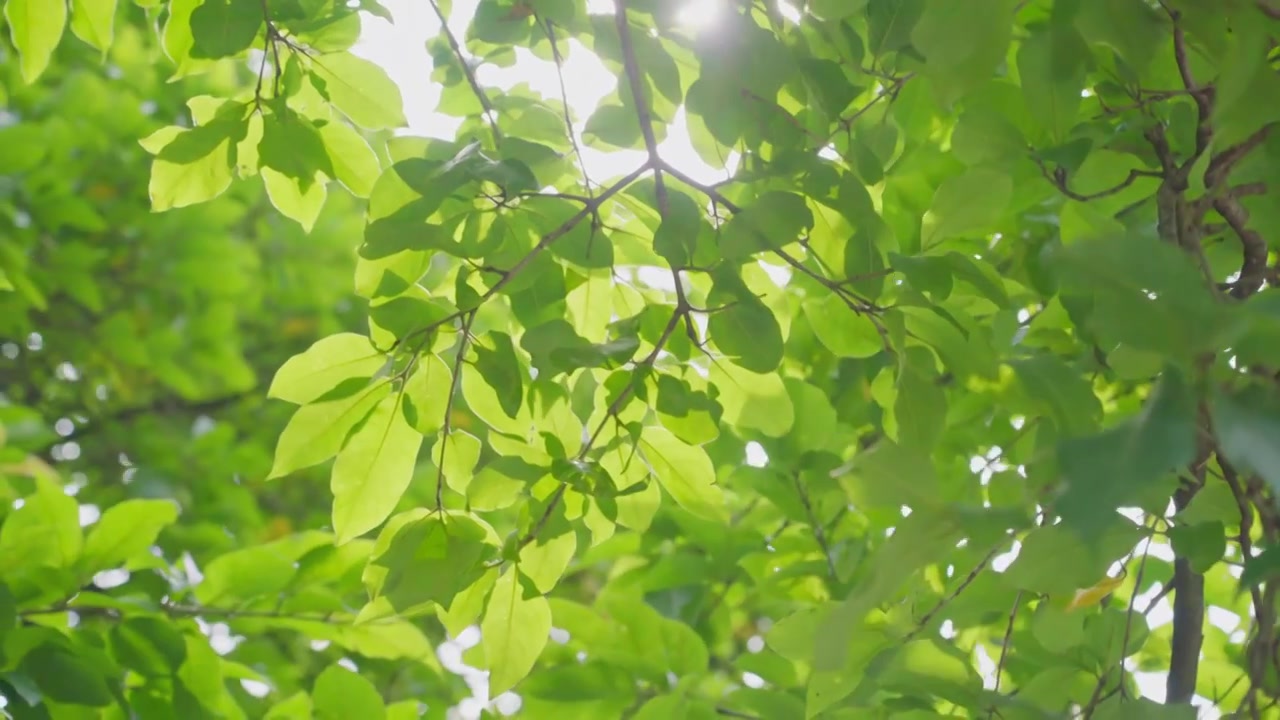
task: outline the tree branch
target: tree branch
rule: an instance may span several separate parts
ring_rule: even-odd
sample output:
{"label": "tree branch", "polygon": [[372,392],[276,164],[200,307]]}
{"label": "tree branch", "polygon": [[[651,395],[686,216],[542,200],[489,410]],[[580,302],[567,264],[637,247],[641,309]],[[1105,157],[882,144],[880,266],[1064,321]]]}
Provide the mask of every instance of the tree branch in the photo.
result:
{"label": "tree branch", "polygon": [[823,554],[831,580],[835,582],[838,576],[834,561],[823,525],[819,522],[815,514],[807,491],[801,482],[798,473],[792,475],[793,483],[812,529],[815,540]]}
{"label": "tree branch", "polygon": [[449,394],[446,401],[440,439],[440,454],[437,463],[437,478],[435,490],[435,508],[438,513],[443,509],[443,490],[445,483],[445,460],[451,427],[451,419],[455,400],[461,389],[461,376],[470,338],[470,329],[476,317],[476,309],[463,316],[460,328],[460,339],[454,363]]}
{"label": "tree branch", "polygon": [[1226,221],[1228,225],[1240,241],[1242,248],[1242,262],[1238,279],[1232,284],[1231,295],[1238,299],[1244,299],[1256,293],[1266,280],[1268,248],[1266,242],[1258,232],[1248,227],[1249,213],[1237,199],[1229,194],[1213,199],[1213,207]]}
{"label": "tree branch", "polygon": [[1071,199],[1082,202],[1086,202],[1117,194],[1130,186],[1140,178],[1163,178],[1162,172],[1140,169],[1131,169],[1125,179],[1113,187],[1093,193],[1083,194],[1071,190],[1067,183],[1067,174],[1065,169],[1060,167],[1050,171],[1044,161],[1033,155],[1033,159],[1039,167],[1044,177],[1064,195]]}
{"label": "tree branch", "polygon": [[936,616],[974,582],[1003,547],[1003,543],[999,543],[989,551],[950,594],[943,598],[918,621],[915,628],[903,638],[901,642],[905,643],[919,635],[932,621]]}
{"label": "tree branch", "polygon": [[1187,54],[1185,33],[1180,23],[1180,13],[1165,5],[1164,7],[1170,18],[1173,26],[1173,45],[1176,64],[1184,86],[1195,102],[1198,114],[1195,135],[1195,148],[1191,157],[1186,160],[1181,170],[1186,173],[1194,163],[1207,149],[1211,143],[1213,130],[1211,125],[1212,105],[1211,88],[1202,88],[1197,84],[1192,75]]}
{"label": "tree branch", "polygon": [[483,113],[491,128],[495,144],[500,144],[503,136],[498,126],[496,114],[486,94],[479,84],[472,68],[464,54],[461,46],[449,27],[447,19],[441,10],[437,0],[428,0],[441,25],[441,32],[445,37],[464,74],[467,81],[482,107]]}
{"label": "tree branch", "polygon": [[1256,131],[1243,141],[1220,152],[1211,157],[1209,164],[1205,171],[1204,178],[1205,187],[1210,191],[1218,189],[1237,164],[1244,159],[1267,139],[1275,124],[1269,123]]}
{"label": "tree branch", "polygon": [[509,269],[503,272],[503,277],[482,294],[475,306],[460,309],[415,330],[396,340],[388,351],[393,350],[412,338],[426,335],[447,323],[452,322],[477,309],[497,294],[510,283],[540,254],[548,248],[557,240],[571,231],[586,218],[593,216],[603,204],[651,169],[651,164],[646,162],[603,191],[591,201],[584,203],[584,207],[558,227],[542,237],[538,243]]}
{"label": "tree branch", "polygon": [[[1194,572],[1186,556],[1175,555],[1172,584],[1174,595],[1170,660],[1166,686],[1166,704],[1190,703],[1194,695],[1203,640],[1203,625],[1205,616],[1204,575]],[[1198,438],[1199,449],[1190,470],[1194,481],[1183,483],[1174,494],[1174,504],[1178,511],[1184,510],[1204,484],[1206,465],[1212,451],[1212,436]],[[1204,427],[1208,416],[1207,409],[1202,405],[1199,412]]]}
{"label": "tree branch", "polygon": [[[1000,687],[1002,674],[1010,646],[1011,637],[1024,592],[1019,590],[1015,597],[1014,603],[1009,615],[1001,645],[1001,649],[995,670],[993,692],[998,692]],[[991,715],[996,713],[993,707]]]}
{"label": "tree branch", "polygon": [[[653,125],[652,113],[645,92],[645,82],[636,56],[629,23],[627,19],[627,0],[616,0],[615,22],[619,36],[625,71],[631,91],[649,160],[654,169],[655,193],[660,218],[665,222],[669,209],[669,198],[663,173],[667,166],[660,156]],[[677,311],[686,326],[686,333],[695,347],[702,348],[703,344],[699,337],[691,316],[692,309],[686,295],[681,274],[682,268],[672,266],[671,272],[677,303]]]}
{"label": "tree branch", "polygon": [[581,171],[588,201],[593,199],[592,183],[588,173],[584,157],[573,125],[570,106],[567,95],[567,87],[563,72],[563,58],[560,52],[553,24],[550,20],[545,20],[543,24],[546,35],[551,45],[561,96],[563,114],[566,126],[566,130]]}

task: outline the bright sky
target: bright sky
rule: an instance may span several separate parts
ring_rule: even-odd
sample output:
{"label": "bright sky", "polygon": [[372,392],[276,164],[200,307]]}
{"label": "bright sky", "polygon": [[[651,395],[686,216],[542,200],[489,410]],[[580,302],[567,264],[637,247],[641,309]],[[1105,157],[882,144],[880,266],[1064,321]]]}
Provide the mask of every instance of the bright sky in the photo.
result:
{"label": "bright sky", "polygon": [[[409,128],[403,134],[451,139],[463,120],[435,112],[442,90],[431,82],[432,62],[424,44],[439,32],[440,23],[426,0],[380,0],[395,18],[394,24],[365,14],[361,41],[353,51],[383,66],[401,89]],[[618,80],[591,52],[574,40],[567,44],[564,72],[568,99],[577,121],[577,133],[603,97],[614,91]],[[474,695],[449,711],[451,720],[472,720],[486,707],[506,715],[517,711],[520,699],[510,692],[496,699],[488,698],[487,673],[465,665],[461,654],[479,642],[479,628],[470,628],[457,638],[439,647],[440,658],[445,667],[465,678]],[[539,59],[527,50],[516,48],[517,64],[506,70],[487,65],[476,70],[479,84],[504,90],[524,82],[558,107],[561,101],[559,80],[553,63]],[[695,152],[689,140],[683,110],[676,117],[659,149],[664,159],[697,180],[710,183],[726,178],[726,169],[709,167]],[[643,151],[603,151],[581,146],[589,177],[598,182],[622,175],[637,167],[645,158]],[[725,0],[688,0],[684,18],[692,27],[713,32],[717,14],[723,11]],[[478,0],[454,0],[449,25],[457,38],[463,39]],[[1165,694],[1165,673],[1134,673],[1143,695],[1161,702]],[[1242,639],[1241,617],[1217,607],[1208,609],[1210,622]],[[1172,607],[1165,597],[1147,618],[1153,630],[1172,621]],[[988,653],[980,648],[976,661],[990,688],[995,664]],[[590,13],[613,13],[612,0],[586,0]],[[1167,543],[1156,542],[1151,545],[1151,556],[1171,560],[1173,555]],[[1220,714],[1201,698],[1200,719],[1215,720]],[[1142,609],[1159,590],[1158,584],[1148,595],[1137,600]],[[1012,554],[1001,562],[992,563],[1002,570],[1016,556]],[[744,684],[753,685],[760,678],[744,678]]]}

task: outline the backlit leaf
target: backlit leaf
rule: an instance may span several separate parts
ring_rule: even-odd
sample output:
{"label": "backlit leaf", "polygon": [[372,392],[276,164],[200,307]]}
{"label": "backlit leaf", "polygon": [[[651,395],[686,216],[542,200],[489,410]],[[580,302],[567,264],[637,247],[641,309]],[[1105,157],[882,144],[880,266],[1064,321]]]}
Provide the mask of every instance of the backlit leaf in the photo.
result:
{"label": "backlit leaf", "polygon": [[45,71],[62,36],[67,20],[67,8],[65,3],[40,0],[8,0],[5,4],[5,15],[13,43],[19,52],[21,74],[25,83],[32,83]]}
{"label": "backlit leaf", "polygon": [[498,579],[489,598],[480,628],[485,657],[488,664],[490,693],[501,693],[511,689],[527,676],[547,643],[552,624],[551,610],[546,599],[539,595],[526,597],[519,581],[519,567],[513,567]]}
{"label": "backlit leaf", "polygon": [[367,337],[352,333],[339,333],[317,341],[304,352],[294,356],[284,363],[277,372],[268,391],[268,396],[301,405],[311,403],[351,378],[370,377],[386,364],[386,356],[371,345]]}
{"label": "backlit leaf", "polygon": [[339,453],[333,467],[330,488],[334,496],[333,525],[339,543],[346,542],[376,527],[392,513],[412,478],[423,436],[407,423],[401,408],[401,396],[393,395],[382,399],[359,428],[355,430]]}

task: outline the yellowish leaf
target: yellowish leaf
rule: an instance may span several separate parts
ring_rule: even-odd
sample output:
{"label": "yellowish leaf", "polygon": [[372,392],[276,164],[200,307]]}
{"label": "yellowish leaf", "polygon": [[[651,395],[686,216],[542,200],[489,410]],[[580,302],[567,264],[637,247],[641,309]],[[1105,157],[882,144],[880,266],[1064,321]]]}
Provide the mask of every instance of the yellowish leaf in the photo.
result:
{"label": "yellowish leaf", "polygon": [[1090,588],[1077,590],[1072,600],[1067,606],[1066,611],[1072,611],[1097,605],[1103,598],[1111,593],[1122,584],[1125,578],[1123,574],[1117,577],[1110,577],[1104,578]]}

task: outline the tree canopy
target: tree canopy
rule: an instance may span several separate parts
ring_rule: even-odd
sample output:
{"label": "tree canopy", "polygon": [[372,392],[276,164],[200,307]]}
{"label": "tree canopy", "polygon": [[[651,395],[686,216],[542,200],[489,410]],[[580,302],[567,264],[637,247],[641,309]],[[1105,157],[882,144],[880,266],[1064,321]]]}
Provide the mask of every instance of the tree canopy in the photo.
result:
{"label": "tree canopy", "polygon": [[[1269,0],[483,0],[424,0],[436,21],[418,82],[439,88],[438,111],[462,122],[453,140],[409,134],[400,86],[354,47],[370,18],[406,23],[376,0],[5,0],[0,90],[0,699],[12,719],[390,719],[507,716],[536,719],[1150,718],[1280,718],[1280,289],[1279,3]],[[569,51],[591,53],[618,81],[592,109],[570,105]],[[540,62],[555,92],[485,84],[484,70]],[[678,129],[719,180],[704,182],[659,148]],[[612,178],[588,171],[587,153],[627,150],[641,159]]]}

